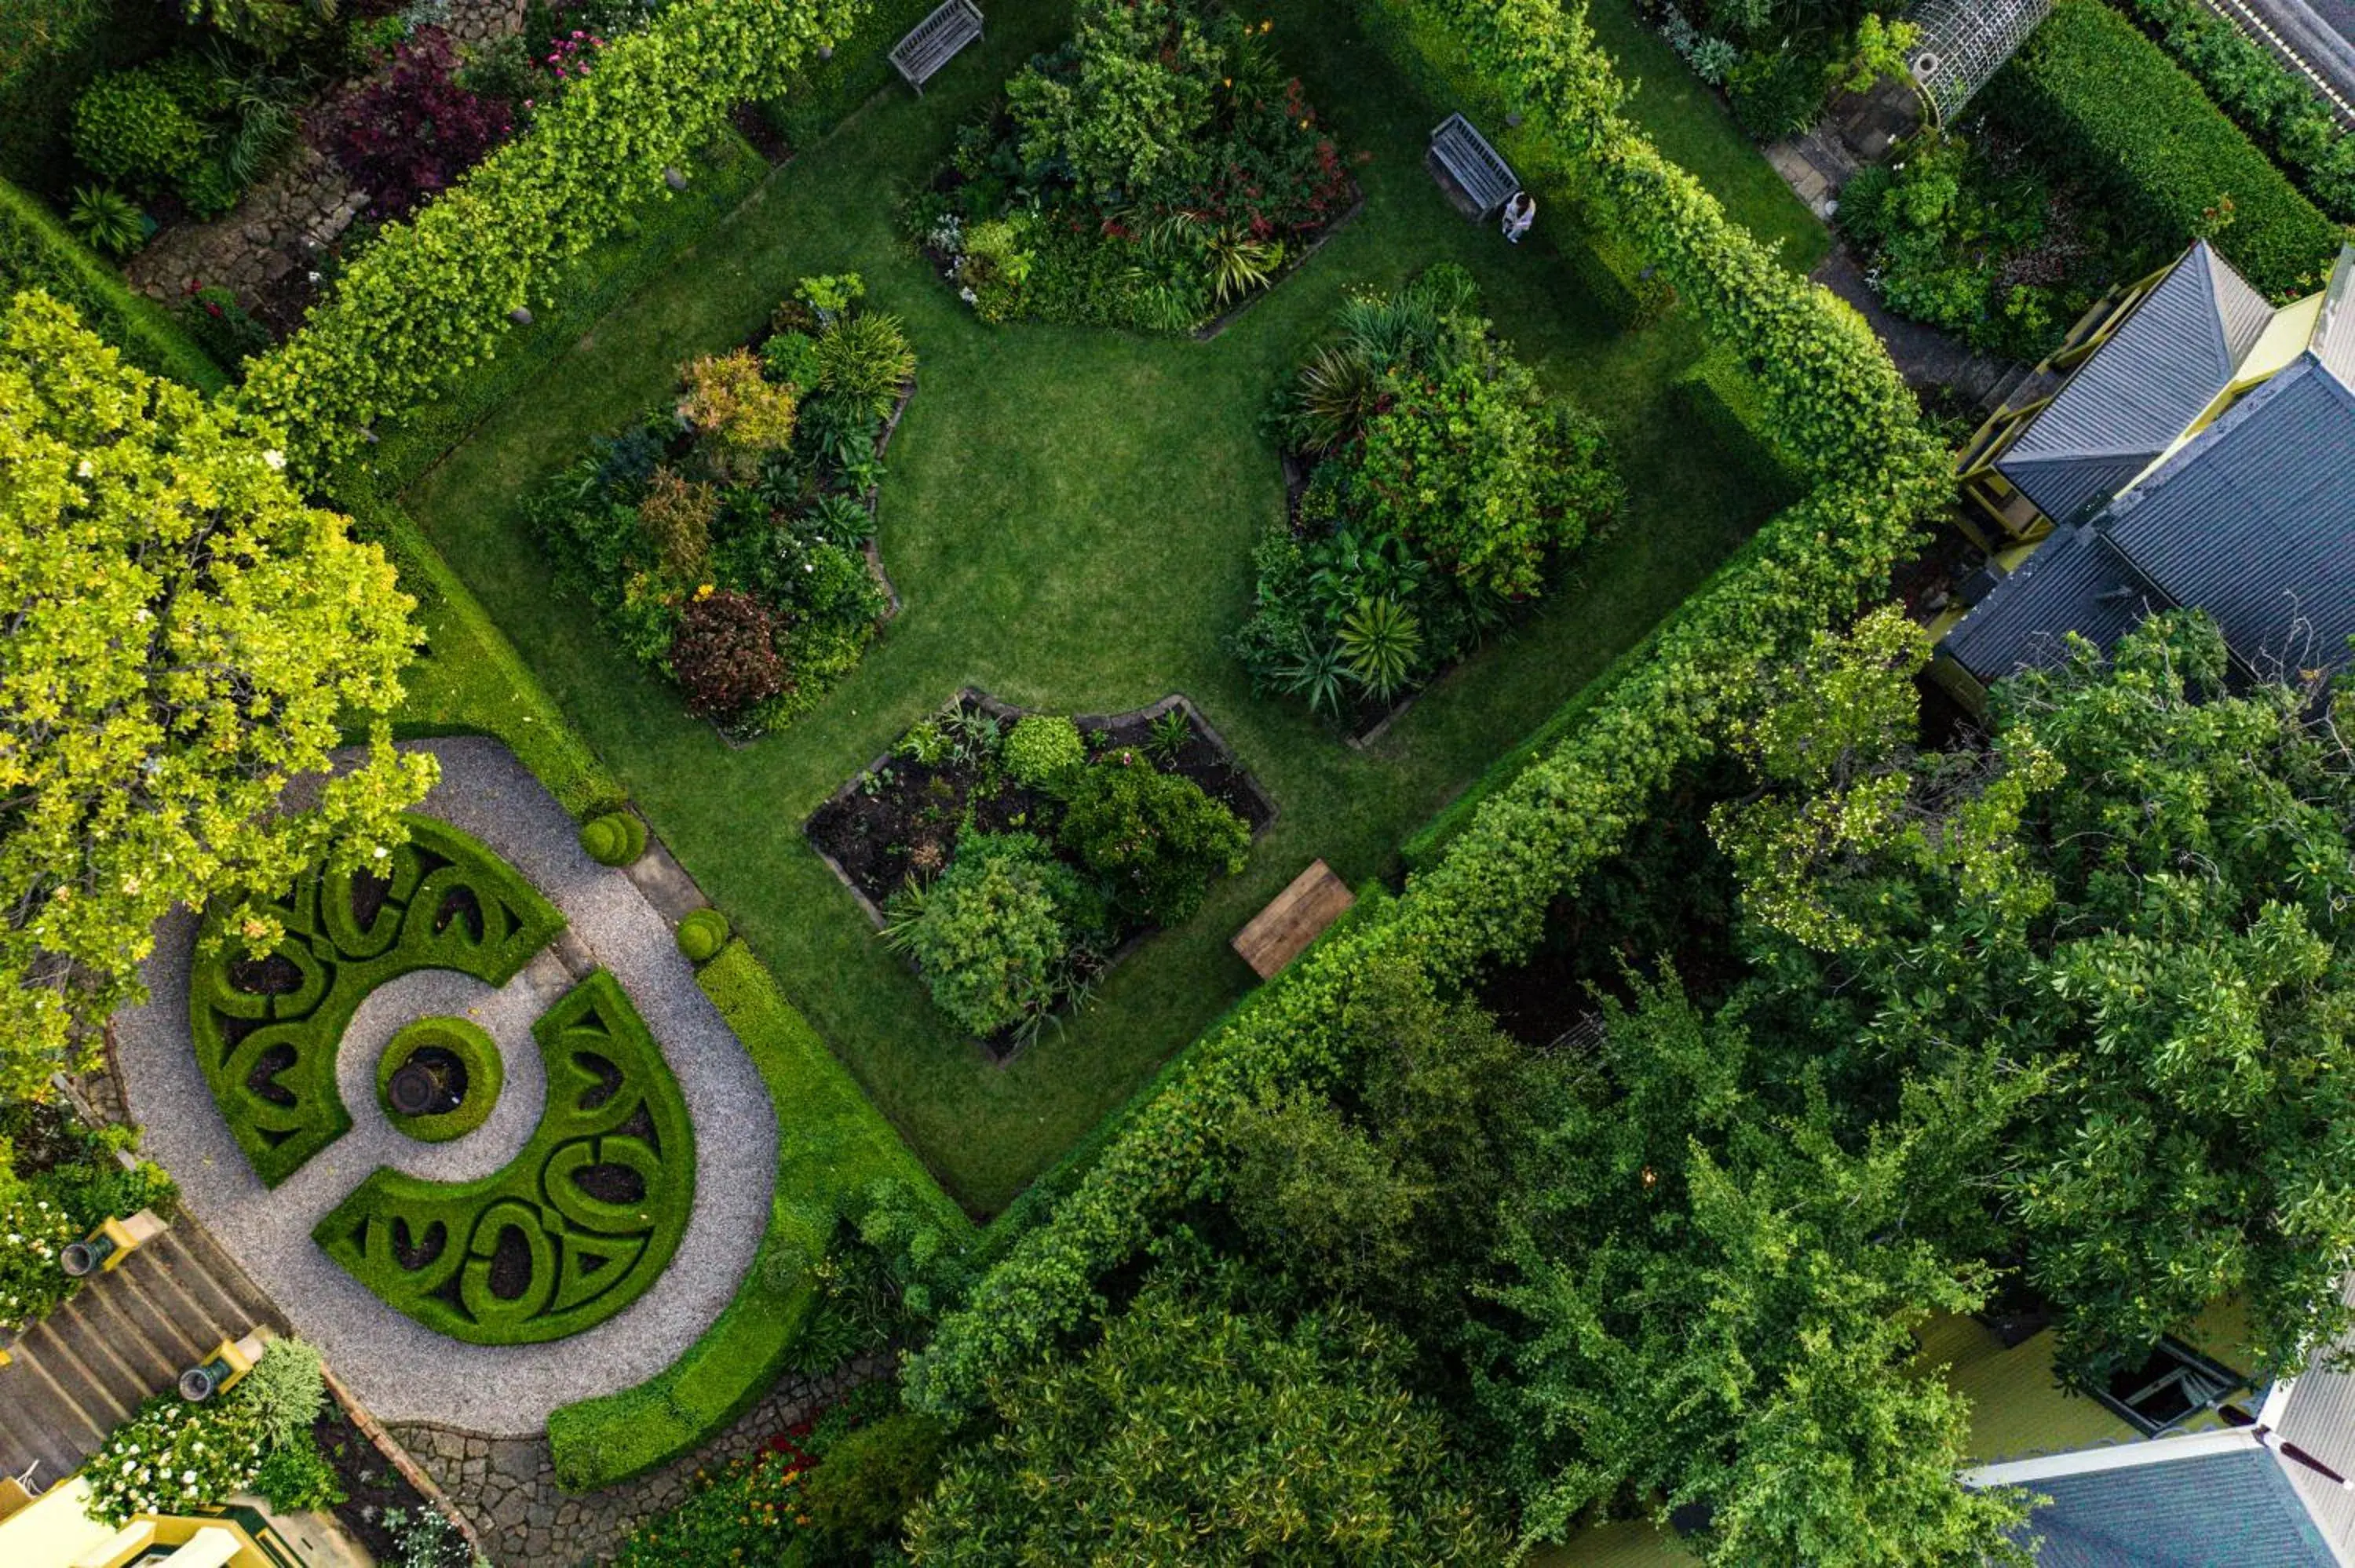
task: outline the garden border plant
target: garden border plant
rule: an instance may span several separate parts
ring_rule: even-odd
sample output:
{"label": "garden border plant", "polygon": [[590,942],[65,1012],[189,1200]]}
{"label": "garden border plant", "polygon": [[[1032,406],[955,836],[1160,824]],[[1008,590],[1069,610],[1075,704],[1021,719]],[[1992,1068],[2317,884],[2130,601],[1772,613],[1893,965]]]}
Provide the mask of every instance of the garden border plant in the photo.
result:
{"label": "garden border plant", "polygon": [[690,1221],[695,1186],[695,1136],[683,1097],[655,1041],[610,971],[598,969],[571,990],[532,1025],[547,1074],[546,1106],[539,1124],[514,1160],[496,1172],[470,1181],[439,1182],[385,1169],[374,1172],[313,1228],[319,1245],[388,1304],[434,1330],[474,1344],[522,1344],[568,1338],[611,1318],[640,1298],[666,1268]]}
{"label": "garden border plant", "polygon": [[[375,1078],[378,1103],[390,1124],[406,1136],[427,1143],[449,1142],[478,1128],[489,1116],[504,1086],[504,1061],[496,1044],[484,1029],[465,1019],[450,1016],[431,1016],[416,1020],[396,1032],[379,1056]],[[411,1115],[400,1111],[391,1101],[391,1077],[418,1050],[437,1049],[455,1058],[464,1083],[458,1105],[445,1111]]]}
{"label": "garden border plant", "polygon": [[315,871],[272,906],[286,932],[267,956],[250,959],[221,907],[207,913],[187,991],[194,1049],[224,1118],[263,1184],[274,1187],[350,1128],[350,1116],[336,1084],[336,1058],[353,1014],[370,992],[399,976],[427,969],[453,969],[494,987],[506,984],[565,927],[563,916],[518,872],[474,837],[433,818],[407,813],[408,842],[388,853],[383,879],[357,871]]}
{"label": "garden border plant", "polygon": [[131,364],[208,393],[218,393],[229,386],[229,376],[157,305],[131,288],[117,270],[93,254],[32,195],[0,178],[0,296],[27,288],[41,288],[75,310],[89,329],[117,347]]}
{"label": "garden border plant", "polygon": [[1561,154],[1557,166],[1583,179],[1560,195],[1607,213],[1749,370],[1758,390],[1763,427],[1814,491],[1776,517],[1651,644],[1648,658],[1625,661],[1570,704],[1577,715],[1555,743],[1475,793],[1445,853],[1397,899],[1329,936],[1182,1055],[1077,1178],[1050,1177],[1069,1193],[999,1260],[907,1371],[911,1404],[947,1416],[975,1409],[993,1379],[1027,1364],[1082,1323],[1100,1300],[1097,1279],[1135,1256],[1165,1218],[1217,1175],[1220,1130],[1252,1097],[1275,1086],[1321,1086],[1351,1071],[1338,1019],[1354,977],[1375,954],[1412,957],[1443,978],[1460,980],[1533,942],[1550,902],[1615,847],[1675,768],[1713,748],[1716,726],[1762,659],[1799,647],[1813,630],[1849,613],[1879,584],[1949,487],[1945,455],[1923,429],[1909,393],[1859,317],[1822,291],[1790,275],[1616,111],[1623,90],[1581,17],[1547,0],[1367,0],[1372,9],[1415,10],[1443,24],[1465,67],[1495,82]]}

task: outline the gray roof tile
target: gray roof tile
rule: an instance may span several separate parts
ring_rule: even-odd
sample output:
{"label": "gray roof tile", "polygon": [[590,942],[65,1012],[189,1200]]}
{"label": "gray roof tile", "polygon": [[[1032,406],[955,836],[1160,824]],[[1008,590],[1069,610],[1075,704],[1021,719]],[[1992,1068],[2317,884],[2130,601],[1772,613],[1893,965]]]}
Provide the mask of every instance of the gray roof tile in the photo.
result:
{"label": "gray roof tile", "polygon": [[2049,666],[2059,662],[2063,652],[2062,635],[2074,630],[2105,650],[2151,610],[2165,608],[2088,527],[2062,529],[2039,547],[2014,573],[2001,581],[1944,637],[1939,647],[1984,683],[1991,683],[2025,666]]}
{"label": "gray roof tile", "polygon": [[2032,1482],[2029,1489],[2051,1499],[2031,1514],[2027,1532],[2041,1537],[2040,1568],[2337,1568],[2337,1560],[2298,1500],[2276,1460],[2261,1449],[2251,1449],[2127,1467]]}

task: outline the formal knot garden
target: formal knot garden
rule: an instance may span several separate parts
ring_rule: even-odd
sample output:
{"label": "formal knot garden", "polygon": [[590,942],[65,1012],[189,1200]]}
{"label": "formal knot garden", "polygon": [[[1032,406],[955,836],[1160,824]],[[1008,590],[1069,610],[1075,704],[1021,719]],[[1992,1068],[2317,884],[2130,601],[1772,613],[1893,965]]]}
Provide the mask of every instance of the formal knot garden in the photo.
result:
{"label": "formal knot garden", "polygon": [[[138,310],[13,302],[0,343],[60,429],[85,402],[113,421],[85,463],[60,444],[37,493],[133,529],[171,454],[201,439],[219,467],[174,506],[262,519],[190,577],[293,558],[325,575],[223,597],[304,616],[278,685],[212,677],[208,626],[173,670],[243,742],[237,798],[258,836],[220,876],[155,894],[96,1008],[150,1155],[357,1398],[424,1445],[505,1562],[836,1562],[899,1543],[918,1562],[1184,1561],[1155,1544],[1215,1529],[1290,1542],[1264,1463],[1288,1443],[1337,1458],[1304,1504],[1345,1562],[1467,1563],[1696,1499],[1743,1531],[1723,1467],[1582,1449],[1612,1402],[1545,1359],[1576,1341],[1575,1227],[1676,1228],[1644,1206],[1708,1186],[1700,1131],[1600,1154],[1589,1187],[1504,1222],[1507,1172],[1574,1169],[1615,1132],[1593,1046],[1605,1009],[1658,999],[1615,960],[1552,987],[1523,960],[1647,897],[1621,856],[1700,843],[1772,669],[1877,595],[1946,487],[1945,457],[1868,328],[1726,212],[1806,222],[1715,121],[1670,162],[1596,39],[1640,37],[1630,17],[1539,0],[703,0],[647,8],[506,143],[346,253],[304,319],[201,396],[122,364],[101,340],[165,330]],[[1258,1446],[1222,1499],[1156,1458],[1209,1431],[1253,1435],[1304,1384],[1315,1419]],[[1914,1298],[1868,1291],[1841,1368],[1894,1399]],[[1767,1395],[1742,1383],[1673,1433],[1678,1455],[1727,1456]],[[1236,934],[1319,866],[1316,928],[1245,962]],[[808,1428],[777,1392],[853,1367],[888,1376]],[[473,1442],[542,1445],[527,1503],[466,1469]],[[1458,1451],[1473,1407],[1518,1443],[1508,1465]],[[1508,1147],[1507,1113],[1561,1116],[1560,1143]],[[1508,1039],[1491,1014],[1541,991],[1542,1038]],[[1537,200],[1536,225],[1509,243],[1496,210],[1516,188]],[[1920,1288],[1963,1313],[1976,1264]],[[1186,1391],[1161,1413],[1117,1411],[1140,1383]],[[634,1499],[684,1506],[629,1539]],[[1732,1534],[1723,1562],[1796,1560]]]}

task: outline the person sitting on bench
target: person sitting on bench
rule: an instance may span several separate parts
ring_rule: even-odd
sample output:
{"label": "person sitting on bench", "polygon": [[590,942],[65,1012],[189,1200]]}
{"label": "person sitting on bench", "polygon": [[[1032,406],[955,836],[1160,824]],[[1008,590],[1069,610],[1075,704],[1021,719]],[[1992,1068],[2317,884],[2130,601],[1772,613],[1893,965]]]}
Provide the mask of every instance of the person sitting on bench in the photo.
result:
{"label": "person sitting on bench", "polygon": [[1536,205],[1533,197],[1525,190],[1517,190],[1502,209],[1502,232],[1509,243],[1518,244],[1534,222]]}

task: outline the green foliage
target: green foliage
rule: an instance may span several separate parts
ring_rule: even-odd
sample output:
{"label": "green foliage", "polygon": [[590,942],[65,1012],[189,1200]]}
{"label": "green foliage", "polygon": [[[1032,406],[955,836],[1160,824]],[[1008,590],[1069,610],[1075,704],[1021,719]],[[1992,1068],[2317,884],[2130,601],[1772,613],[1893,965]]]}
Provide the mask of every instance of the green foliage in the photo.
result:
{"label": "green foliage", "polygon": [[[430,1017],[415,1021],[396,1032],[379,1056],[377,1075],[378,1099],[390,1123],[405,1135],[426,1143],[453,1140],[480,1127],[492,1112],[503,1085],[504,1061],[496,1044],[481,1027],[462,1017]],[[394,1073],[417,1051],[430,1046],[455,1056],[464,1073],[464,1088],[460,1103],[450,1110],[410,1116],[399,1111],[390,1101],[390,1082]]]}
{"label": "green foliage", "polygon": [[1986,94],[1991,113],[2099,188],[2159,245],[2177,247],[2207,236],[2254,287],[2272,297],[2286,298],[2318,286],[2338,247],[2339,232],[2148,37],[2101,0],[2061,0]]}
{"label": "green foliage", "polygon": [[[383,1169],[375,1172],[314,1227],[314,1240],[387,1303],[439,1332],[479,1345],[528,1343],[565,1338],[607,1319],[642,1296],[666,1267],[687,1225],[695,1184],[693,1130],[679,1090],[655,1041],[610,972],[598,969],[534,1023],[549,1088],[542,1118],[520,1153],[500,1171],[470,1181],[442,1184]],[[417,1241],[438,1232],[445,1239],[438,1249]]]}
{"label": "green foliage", "polygon": [[77,159],[101,178],[152,196],[171,189],[194,173],[208,143],[205,125],[176,91],[176,75],[156,65],[100,76],[85,90],[74,106],[72,137]]}
{"label": "green foliage", "polygon": [[136,967],[168,909],[277,885],[325,859],[346,871],[399,832],[396,814],[431,784],[432,759],[395,754],[385,725],[367,725],[367,760],[322,784],[314,810],[282,810],[288,779],[325,773],[348,716],[393,706],[414,637],[390,567],[378,549],[351,542],[342,518],[309,508],[284,479],[263,435],[187,390],[128,369],[55,301],[27,292],[0,314],[0,599],[12,607],[11,634],[0,642],[0,786],[10,800],[0,847],[0,1092],[36,1092],[54,1068],[81,1057],[105,1017],[142,994]]}
{"label": "green foliage", "polygon": [[263,1446],[273,1450],[307,1437],[327,1398],[320,1355],[314,1347],[297,1340],[275,1340],[236,1388],[235,1394]]}
{"label": "green foliage", "polygon": [[801,1510],[821,1550],[847,1562],[858,1560],[849,1554],[895,1542],[903,1516],[932,1491],[940,1472],[949,1434],[940,1422],[924,1414],[902,1412],[854,1429],[827,1449],[820,1465],[804,1478]]}
{"label": "green foliage", "polygon": [[1390,703],[1402,692],[1416,663],[1422,640],[1419,620],[1412,611],[1388,597],[1376,596],[1360,599],[1340,621],[1335,642],[1348,673],[1380,702]]}
{"label": "green foliage", "polygon": [[176,1188],[161,1168],[144,1160],[123,1164],[116,1157],[135,1149],[136,1137],[128,1128],[89,1128],[59,1105],[0,1098],[0,1235],[11,1238],[0,1250],[0,1332],[19,1332],[80,1287],[57,1263],[61,1247],[87,1236],[109,1217],[124,1217],[149,1207],[168,1218],[176,1204]]}
{"label": "green foliage", "polygon": [[93,249],[118,259],[136,249],[145,237],[144,217],[137,205],[112,189],[102,185],[77,187],[67,222],[76,234]]}
{"label": "green foliage", "polygon": [[1747,51],[1728,73],[1725,87],[1739,124],[1755,141],[1764,144],[1805,132],[1821,117],[1834,78],[1835,66],[1811,47],[1786,41],[1777,46]]}
{"label": "green foliage", "polygon": [[80,1473],[91,1491],[91,1514],[110,1526],[121,1526],[138,1514],[186,1514],[254,1488],[258,1478],[268,1474],[275,1484],[317,1483],[317,1470],[301,1457],[300,1448],[317,1455],[310,1426],[325,1400],[316,1351],[300,1340],[273,1340],[255,1366],[227,1394],[193,1405],[170,1392],[145,1402],[131,1420],[115,1428]]}
{"label": "green foliage", "polygon": [[333,1465],[306,1430],[302,1440],[286,1442],[268,1452],[257,1470],[250,1489],[267,1499],[272,1510],[282,1515],[331,1508],[347,1499]]}
{"label": "green foliage", "polygon": [[1251,843],[1248,824],[1188,778],[1159,771],[1130,752],[1114,752],[1082,771],[1071,789],[1058,842],[1109,884],[1114,909],[1141,922],[1167,927],[1181,924],[1199,909],[1212,877],[1240,872]]}
{"label": "green foliage", "polygon": [[963,834],[948,870],[925,890],[915,917],[886,930],[887,939],[916,960],[935,1003],[961,1026],[984,1038],[1046,1016],[1069,990],[1071,949],[1103,927],[1101,908],[1074,874],[1032,834]]}
{"label": "green foliage", "polygon": [[684,1502],[641,1520],[608,1563],[611,1568],[699,1568],[705,1564],[753,1564],[802,1568],[809,1563],[807,1532],[798,1525],[806,1478],[813,1475],[807,1456],[795,1449],[776,1450],[765,1447],[697,1470]]}
{"label": "green foliage", "polygon": [[[549,1439],[560,1485],[577,1491],[605,1488],[685,1454],[724,1429],[771,1388],[791,1356],[815,1303],[815,1269],[837,1219],[843,1213],[891,1212],[883,1231],[933,1232],[941,1238],[922,1247],[929,1271],[947,1270],[973,1229],[741,940],[698,969],[696,980],[760,1071],[771,1102],[792,1119],[779,1141],[775,1196],[760,1251],[736,1295],[711,1327],[669,1368],[634,1387],[559,1408],[549,1418]],[[894,1197],[876,1196],[888,1184]]]}
{"label": "green foliage", "polygon": [[0,179],[0,296],[38,288],[78,313],[85,326],[121,351],[127,363],[209,394],[225,387],[229,378],[164,311],[128,286],[119,271],[86,249],[36,198]]}
{"label": "green foliage", "polygon": [[2347,137],[2307,79],[2264,45],[2196,0],[2126,0],[2123,5],[2250,137],[2271,153],[2320,209],[2340,222],[2355,221],[2355,141]]}
{"label": "green foliage", "polygon": [[693,153],[719,136],[736,105],[764,97],[791,79],[815,49],[841,40],[860,11],[856,0],[723,0],[666,8],[643,29],[612,40],[592,73],[538,112],[527,132],[506,143],[407,222],[388,225],[294,336],[249,369],[248,403],[282,424],[299,463],[317,470],[357,451],[367,427],[421,407],[449,382],[497,351],[517,306],[544,303],[562,267],[621,231],[650,202],[664,199],[664,170],[691,164]]}
{"label": "green foliage", "polygon": [[1033,168],[1060,167],[1085,195],[1110,206],[1177,200],[1201,182],[1209,172],[1209,150],[1201,141],[1213,115],[1213,93],[1223,58],[1206,28],[1206,6],[1196,0],[1088,0],[1079,6],[1069,61],[1035,65],[1007,83],[1007,95],[1024,161]]}
{"label": "green foliage", "polygon": [[1290,1325],[1220,1299],[1216,1290],[1166,1272],[1154,1278],[1087,1350],[994,1385],[990,1401],[999,1429],[951,1455],[938,1489],[906,1518],[904,1547],[918,1565],[952,1565],[1098,1557],[1133,1564],[1487,1563],[1503,1560],[1505,1547],[1450,1471],[1437,1414],[1401,1388],[1401,1346],[1389,1332],[1346,1306],[1307,1315]]}
{"label": "green foliage", "polygon": [[885,313],[867,313],[838,321],[822,334],[816,345],[820,389],[880,417],[889,413],[904,386],[915,374],[916,356],[898,317]]}
{"label": "green foliage", "polygon": [[[276,1186],[347,1129],[351,1120],[336,1086],[336,1060],[345,1030],[368,994],[400,975],[426,969],[453,969],[494,986],[506,983],[563,926],[563,918],[517,871],[471,836],[432,819],[408,814],[392,824],[406,841],[354,869],[314,863],[275,899],[244,911],[224,900],[208,910],[189,981],[190,1022],[195,1050],[224,1118],[264,1185]],[[445,904],[471,903],[474,917],[443,918]]]}
{"label": "green foliage", "polygon": [[731,933],[727,917],[716,909],[706,907],[692,912],[681,921],[677,933],[677,942],[681,952],[690,962],[700,965],[709,961],[726,947]]}
{"label": "green foliage", "polygon": [[1023,786],[1048,790],[1066,783],[1086,761],[1085,747],[1079,730],[1070,717],[1033,714],[1018,720],[1006,739],[1003,760],[1009,775]]}
{"label": "green foliage", "polygon": [[760,349],[763,373],[770,381],[794,388],[804,397],[817,388],[822,371],[816,339],[804,332],[787,330],[775,333]]}
{"label": "green foliage", "polygon": [[648,844],[648,833],[644,821],[634,811],[624,809],[603,813],[584,824],[579,835],[582,849],[598,863],[613,867],[627,866],[644,856]]}

